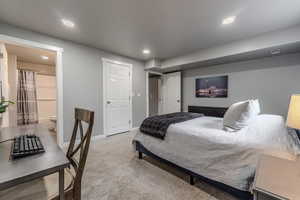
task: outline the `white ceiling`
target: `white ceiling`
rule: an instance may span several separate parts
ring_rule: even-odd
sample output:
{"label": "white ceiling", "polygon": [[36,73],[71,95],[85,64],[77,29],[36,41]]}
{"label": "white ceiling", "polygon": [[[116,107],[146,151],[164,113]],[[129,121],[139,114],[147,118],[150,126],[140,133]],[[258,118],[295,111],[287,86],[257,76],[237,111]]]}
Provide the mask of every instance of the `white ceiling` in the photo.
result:
{"label": "white ceiling", "polygon": [[[28,0],[24,1],[0,0],[0,20],[4,22],[57,37],[89,45],[122,55],[144,60],[153,57],[164,59],[187,54],[197,50],[257,35],[263,33],[292,26],[300,23],[300,0],[294,0],[85,0],[58,0],[44,1]],[[74,21],[76,25],[73,30],[62,26],[60,21],[63,17]],[[233,15],[237,16],[235,23],[227,26],[221,26],[222,19]],[[147,57],[142,54],[142,48],[149,48],[153,53]]]}
{"label": "white ceiling", "polygon": [[[197,62],[178,65],[170,66],[165,67],[156,69],[156,71],[163,72],[170,72],[180,70],[184,70],[194,68],[204,67],[217,65],[222,64],[237,62],[245,61],[253,59],[256,59],[270,57],[280,56],[280,55],[296,53],[300,52],[300,41],[295,43],[276,46],[269,48],[263,48],[258,50],[247,52],[222,57],[214,58],[202,61],[197,61]],[[275,55],[270,54],[272,53],[270,52],[276,50],[280,50],[280,53]]]}
{"label": "white ceiling", "polygon": [[[20,61],[31,63],[38,64],[50,65],[55,66],[56,60],[56,53],[54,52],[36,48],[23,47],[9,44],[5,44],[7,51],[10,54],[15,55],[17,56],[17,60]],[[42,59],[41,56],[46,56],[50,59],[46,60]]]}

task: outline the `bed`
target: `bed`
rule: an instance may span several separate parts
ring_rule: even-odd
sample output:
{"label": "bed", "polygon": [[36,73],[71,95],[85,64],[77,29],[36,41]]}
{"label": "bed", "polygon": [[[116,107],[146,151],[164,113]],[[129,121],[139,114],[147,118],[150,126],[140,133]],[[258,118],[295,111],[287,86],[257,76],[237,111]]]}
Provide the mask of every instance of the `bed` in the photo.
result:
{"label": "bed", "polygon": [[144,154],[159,160],[167,164],[182,170],[190,176],[190,183],[194,184],[194,178],[198,178],[210,183],[236,196],[241,199],[252,199],[251,188],[253,181],[257,162],[261,154],[269,154],[288,159],[295,159],[295,155],[299,153],[299,145],[296,141],[296,136],[288,132],[282,117],[275,115],[259,115],[256,120],[247,127],[237,132],[227,132],[223,130],[223,123],[222,118],[227,108],[220,108],[189,106],[189,112],[203,113],[205,116],[179,123],[173,124],[168,128],[166,136],[164,140],[158,139],[142,133],[138,132],[134,138],[135,149],[139,154],[139,159]]}

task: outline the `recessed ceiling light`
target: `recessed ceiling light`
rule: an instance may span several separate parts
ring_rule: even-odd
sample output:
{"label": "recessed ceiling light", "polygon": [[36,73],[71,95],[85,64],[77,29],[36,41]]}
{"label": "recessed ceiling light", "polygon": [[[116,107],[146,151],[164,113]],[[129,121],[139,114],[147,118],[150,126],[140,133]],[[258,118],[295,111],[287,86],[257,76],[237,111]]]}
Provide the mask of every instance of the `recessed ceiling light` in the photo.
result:
{"label": "recessed ceiling light", "polygon": [[222,23],[223,25],[227,25],[233,23],[235,21],[236,17],[237,16],[231,16],[229,17],[228,17],[224,19],[223,19]]}
{"label": "recessed ceiling light", "polygon": [[67,19],[63,19],[61,20],[63,24],[64,26],[65,24],[65,26],[70,28],[74,28],[75,25],[74,22],[71,21]]}
{"label": "recessed ceiling light", "polygon": [[144,49],[143,52],[143,54],[147,55],[151,53],[152,52],[148,49]]}
{"label": "recessed ceiling light", "polygon": [[48,60],[50,58],[47,56],[42,56],[40,57],[44,60]]}

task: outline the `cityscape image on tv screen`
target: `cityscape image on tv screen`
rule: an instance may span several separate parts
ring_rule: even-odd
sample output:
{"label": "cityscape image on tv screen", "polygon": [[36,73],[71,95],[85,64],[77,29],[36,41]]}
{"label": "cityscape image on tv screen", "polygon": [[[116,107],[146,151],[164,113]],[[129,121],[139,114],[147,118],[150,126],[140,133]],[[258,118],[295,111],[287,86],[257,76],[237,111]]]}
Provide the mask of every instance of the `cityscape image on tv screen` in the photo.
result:
{"label": "cityscape image on tv screen", "polygon": [[224,98],[228,96],[228,76],[218,76],[214,77],[200,78],[196,79],[196,97],[216,98]]}

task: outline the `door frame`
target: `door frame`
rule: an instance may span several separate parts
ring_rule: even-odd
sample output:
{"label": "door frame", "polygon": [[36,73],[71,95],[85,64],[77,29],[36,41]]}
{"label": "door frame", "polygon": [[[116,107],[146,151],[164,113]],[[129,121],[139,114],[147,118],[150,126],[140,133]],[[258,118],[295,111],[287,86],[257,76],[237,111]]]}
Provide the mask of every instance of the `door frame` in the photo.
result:
{"label": "door frame", "polygon": [[132,71],[133,65],[129,63],[122,62],[115,60],[104,58],[102,58],[102,76],[103,80],[102,85],[103,83],[102,94],[102,101],[103,111],[103,133],[105,136],[109,136],[111,135],[107,133],[106,121],[107,123],[106,108],[106,104],[107,100],[106,93],[106,85],[107,75],[106,77],[107,69],[107,65],[104,63],[111,63],[116,64],[123,65],[128,67],[130,71],[129,80],[130,78],[130,92],[129,90],[130,98],[129,105],[130,111],[129,116],[130,114],[130,118],[131,124],[130,122],[129,130],[131,130],[133,126],[133,109],[132,111],[133,106],[133,102],[132,99],[133,95],[132,91],[133,91],[132,85],[133,87],[132,80]]}
{"label": "door frame", "polygon": [[0,40],[1,42],[15,45],[19,45],[25,47],[38,48],[52,51],[56,52],[56,81],[57,87],[56,85],[57,92],[56,90],[57,100],[56,108],[57,122],[57,141],[58,145],[62,148],[64,143],[64,137],[63,110],[63,65],[62,60],[63,48],[42,43],[29,40],[22,39],[17,37],[12,37],[8,35],[6,35],[0,34]]}
{"label": "door frame", "polygon": [[155,74],[163,76],[163,73],[153,71],[149,70],[147,71],[146,72],[146,79],[145,77],[146,83],[146,117],[149,117],[149,74]]}

